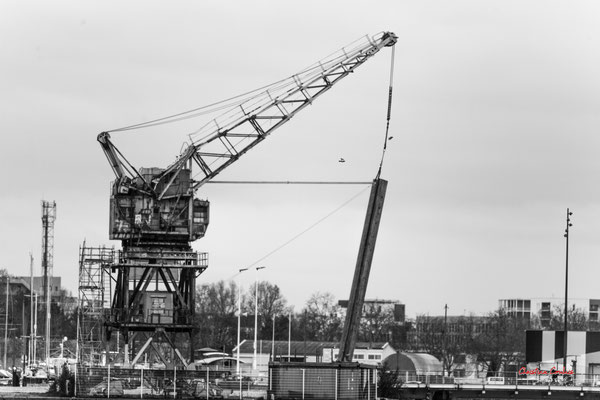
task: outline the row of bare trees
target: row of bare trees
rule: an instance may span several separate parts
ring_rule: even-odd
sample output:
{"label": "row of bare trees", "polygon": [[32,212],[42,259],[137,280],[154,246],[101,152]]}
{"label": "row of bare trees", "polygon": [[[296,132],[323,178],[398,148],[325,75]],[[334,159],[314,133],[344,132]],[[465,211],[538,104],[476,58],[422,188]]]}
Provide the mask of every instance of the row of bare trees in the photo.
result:
{"label": "row of bare trees", "polygon": [[[273,323],[275,323],[275,340],[286,340],[291,336],[291,340],[322,341],[336,342],[340,339],[344,315],[344,311],[330,292],[314,292],[300,311],[296,311],[288,304],[279,287],[266,281],[258,282],[258,332],[261,339],[270,341],[273,336]],[[230,350],[235,346],[237,339],[238,288],[234,281],[220,281],[215,283],[200,285],[197,290],[196,301],[196,326],[198,331],[196,346]],[[358,340],[369,341],[389,341],[397,328],[392,311],[382,311],[370,315],[362,320]],[[252,339],[254,331],[255,287],[241,293],[241,339]]]}
{"label": "row of bare trees", "polygon": [[[511,316],[501,309],[490,313],[484,316],[469,316],[453,317],[450,325],[443,316],[431,317],[424,315],[417,316],[414,329],[411,335],[413,339],[407,347],[414,350],[427,352],[442,360],[446,371],[452,370],[458,355],[469,354],[475,356],[478,361],[485,365],[487,371],[498,371],[505,370],[511,365],[521,365],[525,362],[526,330],[564,330],[564,308],[555,305],[549,320],[542,321],[539,316],[534,314],[528,319]],[[581,331],[590,330],[597,330],[598,327],[589,322],[584,310],[573,307],[569,312],[569,330]]]}
{"label": "row of bare trees", "polygon": [[[381,308],[362,317],[358,340],[369,342],[390,342],[395,349],[405,351],[420,351],[429,353],[442,360],[446,371],[451,371],[459,355],[470,354],[486,365],[488,371],[499,371],[524,361],[526,329],[562,330],[564,323],[564,310],[557,306],[553,311],[550,320],[541,321],[535,314],[528,319],[516,318],[499,309],[484,316],[452,317],[452,325],[448,325],[443,316],[435,317],[420,315],[413,321],[401,324],[395,321],[392,309]],[[258,333],[261,340],[272,340],[274,323],[275,340],[297,340],[334,342],[340,340],[344,311],[331,293],[317,292],[311,295],[302,309],[296,311],[289,305],[277,285],[264,281],[258,283],[259,300],[258,307]],[[237,341],[238,287],[235,282],[220,281],[199,286],[197,292],[196,326],[198,330],[196,348],[207,346],[231,352]],[[255,291],[252,287],[241,293],[242,322],[241,339],[252,339],[254,334],[254,311]],[[595,329],[590,324],[584,311],[574,307],[569,313],[569,330]]]}

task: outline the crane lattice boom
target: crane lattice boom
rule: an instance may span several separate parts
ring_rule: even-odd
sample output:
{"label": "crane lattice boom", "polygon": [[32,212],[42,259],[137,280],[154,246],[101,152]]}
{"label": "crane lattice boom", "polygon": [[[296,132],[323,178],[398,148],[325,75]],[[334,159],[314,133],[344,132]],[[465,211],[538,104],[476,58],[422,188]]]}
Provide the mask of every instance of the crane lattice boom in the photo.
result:
{"label": "crane lattice boom", "polygon": [[[199,178],[190,187],[195,190],[212,179],[241,156],[266,138],[269,134],[282,125],[345,77],[386,46],[393,46],[398,38],[392,32],[385,32],[371,36],[367,36],[292,76],[269,86],[264,90],[245,99],[228,112],[212,120],[190,136],[191,143],[173,163],[151,182],[146,182],[150,190],[156,192],[158,199],[163,199],[179,171],[188,167],[191,159],[200,167]],[[114,151],[106,154],[119,179],[123,174],[123,169],[127,169],[123,162],[120,169],[114,159],[125,159]],[[109,138],[108,134],[104,132],[98,137],[104,149],[114,147]],[[162,189],[157,192],[159,185]]]}

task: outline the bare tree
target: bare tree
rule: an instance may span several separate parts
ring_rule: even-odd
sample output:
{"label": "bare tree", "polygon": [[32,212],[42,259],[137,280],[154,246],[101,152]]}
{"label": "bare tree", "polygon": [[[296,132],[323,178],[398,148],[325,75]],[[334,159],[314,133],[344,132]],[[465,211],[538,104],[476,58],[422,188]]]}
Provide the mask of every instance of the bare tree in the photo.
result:
{"label": "bare tree", "polygon": [[236,323],[237,303],[237,285],[232,281],[226,282],[222,280],[215,283],[202,285],[197,288],[196,297],[196,326],[200,334],[198,345],[205,346],[216,347],[217,349],[230,348],[234,347],[237,327]]}
{"label": "bare tree", "polygon": [[[260,281],[258,284],[258,319],[260,335],[262,338],[271,337],[272,331],[273,316],[283,316],[288,315],[289,311],[287,305],[287,301],[283,296],[279,287],[266,281]],[[255,302],[256,288],[253,284],[248,289],[243,298],[244,310],[250,315],[254,315],[255,311]],[[278,336],[282,332],[277,332]],[[276,326],[282,327],[281,324]]]}
{"label": "bare tree", "polygon": [[489,314],[487,323],[480,333],[474,337],[470,353],[477,354],[478,360],[487,365],[488,375],[496,372],[505,371],[512,365],[522,364],[524,360],[526,330],[529,326],[529,321],[522,318],[516,318],[508,315],[505,310],[501,309]]}
{"label": "bare tree", "polygon": [[[573,305],[571,309],[568,312],[568,330],[573,331],[586,331],[589,327],[588,319],[584,310]],[[556,305],[554,307],[549,325],[549,330],[564,330],[564,306]]]}
{"label": "bare tree", "polygon": [[314,292],[307,301],[301,317],[306,329],[306,340],[329,341],[336,341],[340,339],[342,322],[341,317],[341,308],[337,303],[333,295],[328,292]]}
{"label": "bare tree", "polygon": [[388,307],[374,306],[370,306],[366,305],[360,322],[358,339],[363,341],[372,342],[385,342],[389,341],[396,325],[393,309]]}
{"label": "bare tree", "polygon": [[448,321],[442,316],[437,316],[431,317],[427,315],[420,315],[416,318],[413,336],[414,338],[411,344],[412,350],[421,351],[431,354],[438,358],[443,364],[444,371],[452,371],[457,356],[466,353],[473,351],[473,345],[474,337],[480,332],[482,324],[481,321],[474,322],[477,317],[471,316],[456,316],[448,317]]}

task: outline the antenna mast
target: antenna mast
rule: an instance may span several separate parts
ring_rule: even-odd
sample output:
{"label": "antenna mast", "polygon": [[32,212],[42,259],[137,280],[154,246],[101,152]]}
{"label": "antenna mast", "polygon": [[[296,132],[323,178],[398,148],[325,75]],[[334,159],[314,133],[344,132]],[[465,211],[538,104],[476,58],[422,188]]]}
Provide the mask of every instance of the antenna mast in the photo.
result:
{"label": "antenna mast", "polygon": [[45,359],[47,364],[50,356],[50,343],[51,299],[50,281],[53,274],[53,259],[54,237],[54,223],[56,216],[56,202],[42,200],[42,225],[43,229],[42,234],[42,263],[41,263],[43,278],[44,297],[46,306],[45,333]]}

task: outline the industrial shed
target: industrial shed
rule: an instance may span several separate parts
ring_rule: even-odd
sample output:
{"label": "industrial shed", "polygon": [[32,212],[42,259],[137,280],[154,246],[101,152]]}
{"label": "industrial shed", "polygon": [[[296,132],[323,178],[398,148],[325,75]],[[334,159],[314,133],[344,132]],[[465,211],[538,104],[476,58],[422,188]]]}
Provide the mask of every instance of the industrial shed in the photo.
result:
{"label": "industrial shed", "polygon": [[405,382],[410,381],[416,381],[426,383],[432,383],[437,379],[431,377],[441,377],[443,374],[443,367],[441,362],[435,356],[425,353],[406,353],[398,352],[387,357],[382,363],[385,370],[398,372],[398,378]]}
{"label": "industrial shed", "polygon": [[377,367],[372,365],[336,362],[332,363],[317,363],[307,362],[289,363],[271,362],[269,365],[268,398],[292,400],[308,399],[355,400],[374,400],[378,398],[377,390]]}

